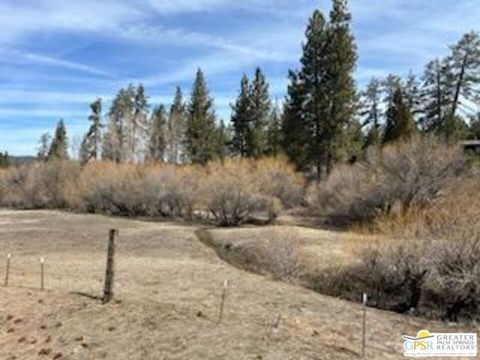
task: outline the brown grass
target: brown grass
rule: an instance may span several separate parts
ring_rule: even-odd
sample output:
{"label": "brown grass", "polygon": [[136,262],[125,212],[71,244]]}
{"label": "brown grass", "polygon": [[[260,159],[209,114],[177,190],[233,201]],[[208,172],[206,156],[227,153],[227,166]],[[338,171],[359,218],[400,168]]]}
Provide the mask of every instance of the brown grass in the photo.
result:
{"label": "brown grass", "polygon": [[[2,254],[13,253],[10,287],[0,289],[0,344],[2,360],[13,356],[21,360],[38,359],[39,352],[50,349],[48,359],[60,352],[65,359],[100,359],[105,358],[138,360],[161,359],[358,359],[360,348],[361,311],[359,305],[319,295],[305,289],[241,271],[221,261],[213,251],[199,242],[194,235],[195,227],[169,223],[154,223],[92,215],[82,215],[50,211],[10,211],[0,211],[0,246]],[[368,359],[397,359],[402,357],[402,334],[414,334],[425,327],[431,331],[461,331],[465,328],[369,309],[368,316],[367,355]],[[100,296],[104,273],[106,241],[109,228],[119,228],[116,287],[116,302],[106,305],[77,293]],[[332,261],[331,250],[336,249],[341,253],[341,244],[327,232],[299,228],[302,244],[315,251],[319,264]],[[221,229],[215,235],[231,234],[234,239],[256,237],[261,233],[254,227],[242,229]],[[230,279],[222,325],[216,325],[222,285],[225,279]],[[46,256],[46,291],[39,292],[39,256]],[[280,323],[275,326],[280,314]]]}

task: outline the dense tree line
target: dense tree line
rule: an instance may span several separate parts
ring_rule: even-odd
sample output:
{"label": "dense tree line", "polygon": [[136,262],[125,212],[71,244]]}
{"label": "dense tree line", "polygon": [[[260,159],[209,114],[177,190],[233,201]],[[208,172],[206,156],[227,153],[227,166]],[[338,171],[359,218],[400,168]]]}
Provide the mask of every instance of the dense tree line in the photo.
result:
{"label": "dense tree line", "polygon": [[[383,79],[372,78],[362,91],[358,90],[354,79],[357,57],[357,49],[351,27],[352,18],[345,0],[332,0],[332,8],[327,16],[319,10],[314,11],[308,22],[298,69],[289,70],[287,94],[282,106],[272,101],[267,80],[263,70],[258,67],[250,79],[245,73],[241,79],[238,95],[232,105],[231,119],[228,126],[217,117],[204,74],[198,69],[188,98],[184,99],[182,89],[176,87],[170,108],[160,104],[152,107],[142,84],[127,86],[116,94],[106,115],[102,115],[103,105],[101,98],[90,104],[89,128],[82,141],[79,156],[83,163],[100,159],[118,162],[167,162],[175,164],[192,163],[205,164],[209,161],[227,156],[235,156],[256,158],[284,154],[301,170],[314,172],[318,180],[329,174],[337,162],[352,162],[362,156],[367,148],[376,147],[420,134],[434,133],[449,143],[468,138],[480,138],[480,116],[477,111],[480,94],[480,36],[474,32],[467,33],[455,44],[450,46],[448,56],[430,61],[421,75],[416,77],[411,71],[405,79],[392,73]],[[68,158],[66,128],[60,120],[52,139],[45,133],[40,140],[38,159]]]}

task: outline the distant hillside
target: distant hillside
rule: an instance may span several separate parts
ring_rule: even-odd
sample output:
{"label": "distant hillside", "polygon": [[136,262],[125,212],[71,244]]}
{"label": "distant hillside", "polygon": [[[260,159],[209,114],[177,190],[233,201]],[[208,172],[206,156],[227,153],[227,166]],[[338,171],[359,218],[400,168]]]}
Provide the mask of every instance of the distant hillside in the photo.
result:
{"label": "distant hillside", "polygon": [[32,156],[9,156],[9,163],[12,165],[18,165],[29,164],[33,162],[36,158]]}

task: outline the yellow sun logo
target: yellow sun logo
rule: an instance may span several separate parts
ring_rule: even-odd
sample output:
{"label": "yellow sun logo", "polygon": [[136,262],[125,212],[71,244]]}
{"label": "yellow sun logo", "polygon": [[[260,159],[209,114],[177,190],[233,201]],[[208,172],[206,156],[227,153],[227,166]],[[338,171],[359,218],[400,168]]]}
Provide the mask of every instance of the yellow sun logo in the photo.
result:
{"label": "yellow sun logo", "polygon": [[427,330],[420,330],[417,334],[417,338],[418,340],[431,337],[430,332]]}

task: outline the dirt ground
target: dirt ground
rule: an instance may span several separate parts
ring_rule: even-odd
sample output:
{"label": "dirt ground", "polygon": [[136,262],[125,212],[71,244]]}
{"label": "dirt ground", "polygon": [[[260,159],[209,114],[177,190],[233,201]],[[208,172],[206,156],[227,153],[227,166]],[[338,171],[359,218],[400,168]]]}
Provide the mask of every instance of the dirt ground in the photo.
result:
{"label": "dirt ground", "polygon": [[[361,305],[317,294],[311,291],[240,270],[220,260],[214,251],[200,242],[195,235],[196,226],[178,223],[152,222],[50,211],[18,211],[0,210],[0,282],[4,280],[6,253],[12,253],[9,287],[0,286],[0,359],[18,360],[37,359],[261,359],[359,359],[361,349]],[[366,359],[402,359],[402,334],[415,335],[418,330],[442,331],[479,330],[475,328],[460,328],[452,324],[440,323],[368,308]],[[312,261],[325,262],[343,258],[340,235],[320,230],[299,228],[305,238],[310,253],[316,253]],[[95,297],[100,296],[103,282],[108,229],[119,228],[115,298],[114,302],[103,306]],[[224,236],[233,242],[235,238],[255,236],[256,228],[221,230],[216,236]],[[218,323],[223,281],[229,280],[222,323]],[[40,257],[46,258],[45,291],[40,291]]]}

